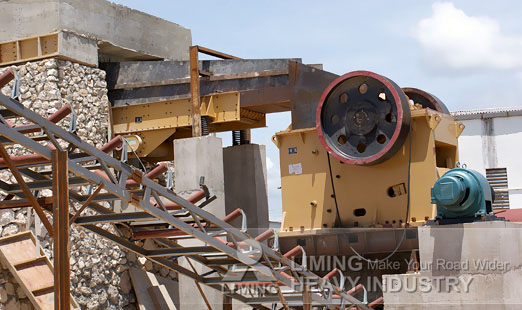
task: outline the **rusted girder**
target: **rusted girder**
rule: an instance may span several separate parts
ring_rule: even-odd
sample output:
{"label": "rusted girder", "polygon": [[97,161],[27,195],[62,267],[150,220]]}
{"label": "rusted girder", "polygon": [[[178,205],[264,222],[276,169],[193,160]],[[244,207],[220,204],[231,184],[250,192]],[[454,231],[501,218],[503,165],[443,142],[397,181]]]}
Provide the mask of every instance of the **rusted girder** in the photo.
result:
{"label": "rusted girder", "polygon": [[0,76],[0,89],[4,87],[6,85],[15,77],[14,72],[12,69],[8,69],[7,71],[3,72]]}

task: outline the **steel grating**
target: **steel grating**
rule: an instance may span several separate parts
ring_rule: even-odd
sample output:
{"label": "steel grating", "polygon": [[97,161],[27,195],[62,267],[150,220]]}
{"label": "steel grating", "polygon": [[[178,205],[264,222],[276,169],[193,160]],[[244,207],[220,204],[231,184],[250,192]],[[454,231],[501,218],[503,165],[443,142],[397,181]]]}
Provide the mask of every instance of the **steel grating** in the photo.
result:
{"label": "steel grating", "polygon": [[[202,209],[211,199],[197,205],[178,196],[172,191],[155,182],[142,172],[107,154],[118,142],[111,141],[101,149],[93,147],[76,136],[37,114],[13,99],[0,94],[0,103],[6,110],[0,110],[0,133],[3,137],[0,149],[16,144],[21,146],[39,160],[26,162],[13,160],[3,151],[2,156],[13,174],[23,175],[25,181],[14,183],[0,182],[0,190],[7,195],[0,203],[0,209],[28,206],[51,213],[57,206],[54,195],[67,196],[81,207],[72,214],[68,211],[72,224],[92,232],[158,264],[222,292],[226,295],[259,309],[268,309],[271,304],[280,303],[284,308],[322,306],[332,309],[356,306],[361,309],[370,309],[369,306],[351,295],[355,290],[348,291],[328,278],[321,278],[290,259],[301,251],[300,247],[283,255],[262,242],[273,234],[269,231],[255,239],[228,223],[232,217],[221,219]],[[157,250],[146,250],[135,240],[112,230],[105,229],[107,223],[127,228],[140,223],[153,221],[154,225],[165,226],[178,238],[199,240],[199,246],[182,246],[174,240],[160,235],[152,238],[165,247]],[[56,176],[49,167],[58,168],[58,162],[52,158],[59,153],[67,155],[66,172],[57,174],[67,175],[68,194],[42,190],[37,198],[31,195],[31,191],[58,188],[53,180]],[[125,213],[116,213],[105,203],[117,200],[138,207],[141,212]],[[211,268],[211,272],[201,273],[183,267],[178,260],[184,256]],[[7,117],[30,124],[39,130],[28,131],[11,125]],[[81,189],[88,185],[97,189],[91,194],[83,195]],[[91,210],[91,215],[80,215],[86,209]],[[261,290],[260,288],[271,286],[272,290]],[[36,131],[43,133],[35,137]],[[51,192],[46,196],[43,192]]]}

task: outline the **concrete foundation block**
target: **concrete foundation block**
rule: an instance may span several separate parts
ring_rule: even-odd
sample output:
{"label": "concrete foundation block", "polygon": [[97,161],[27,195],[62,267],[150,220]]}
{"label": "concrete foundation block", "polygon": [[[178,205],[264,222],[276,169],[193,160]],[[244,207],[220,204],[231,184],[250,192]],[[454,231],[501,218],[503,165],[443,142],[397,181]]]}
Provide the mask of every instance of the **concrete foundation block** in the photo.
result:
{"label": "concrete foundation block", "polygon": [[439,226],[425,226],[419,228],[420,273],[383,276],[383,293],[386,309],[440,309],[441,305],[445,309],[519,309],[522,305],[522,224],[498,221]]}
{"label": "concrete foundation block", "polygon": [[225,215],[225,192],[224,179],[223,156],[222,139],[214,136],[205,136],[203,137],[198,137],[174,140],[174,188],[176,193],[183,196],[188,196],[193,193],[200,190],[200,178],[204,176],[204,183],[217,198],[204,209],[222,219]]}
{"label": "concrete foundation block", "polygon": [[[225,217],[225,197],[223,159],[223,151],[221,138],[213,136],[205,136],[203,137],[198,137],[174,140],[174,189],[177,194],[185,197],[190,195],[195,192],[200,190],[200,178],[204,177],[206,186],[208,187],[212,194],[216,195],[217,199],[204,208],[204,209],[220,218]],[[180,310],[208,309],[194,281],[190,278],[180,275],[179,278],[179,284]],[[204,293],[214,310],[218,310],[223,309],[223,296],[219,291],[201,284]],[[200,246],[204,244],[196,240],[180,240],[179,243],[185,246]],[[210,271],[210,269],[196,262],[191,263],[199,274]],[[192,271],[192,267],[187,262],[185,258],[180,258],[180,265]]]}
{"label": "concrete foundation block", "polygon": [[266,175],[266,149],[265,145],[249,144],[226,147],[223,152],[226,201],[226,212],[229,213],[238,208],[243,209],[247,216],[248,233],[254,237],[269,228],[268,215],[267,180]]}

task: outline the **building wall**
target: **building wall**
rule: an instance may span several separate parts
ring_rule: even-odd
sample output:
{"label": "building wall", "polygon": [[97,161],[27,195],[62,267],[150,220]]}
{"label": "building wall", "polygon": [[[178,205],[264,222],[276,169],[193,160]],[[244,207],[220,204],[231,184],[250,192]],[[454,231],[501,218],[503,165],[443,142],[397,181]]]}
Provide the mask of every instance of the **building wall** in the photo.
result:
{"label": "building wall", "polygon": [[522,208],[522,116],[512,116],[510,117],[502,117],[478,119],[466,120],[462,120],[466,127],[459,139],[459,154],[460,162],[466,164],[468,168],[473,169],[485,174],[487,168],[507,168],[510,208]]}

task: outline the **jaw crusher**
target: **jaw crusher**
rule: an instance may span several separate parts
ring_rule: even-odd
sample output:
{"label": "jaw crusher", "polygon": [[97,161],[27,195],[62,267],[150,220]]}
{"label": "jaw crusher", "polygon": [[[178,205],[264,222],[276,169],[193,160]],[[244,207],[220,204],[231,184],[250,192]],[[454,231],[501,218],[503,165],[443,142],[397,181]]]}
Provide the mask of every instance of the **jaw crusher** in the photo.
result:
{"label": "jaw crusher", "polygon": [[[424,91],[413,88],[401,88],[390,79],[372,72],[364,71],[355,71],[339,77],[326,88],[317,105],[315,116],[315,127],[293,129],[292,125],[286,130],[273,135],[273,141],[280,150],[281,180],[283,215],[280,236],[283,244],[307,244],[312,253],[331,248],[332,253],[351,252],[342,248],[344,243],[336,235],[339,228],[355,230],[359,228],[373,228],[377,231],[388,230],[392,235],[406,226],[411,227],[422,225],[437,215],[436,206],[431,201],[431,186],[445,173],[455,167],[458,160],[457,139],[464,128],[463,124],[455,121],[443,103],[436,97]],[[390,239],[376,238],[383,241],[369,242],[363,246],[368,252],[388,251],[388,247],[378,245]],[[404,246],[413,248],[417,245],[405,242]]]}

